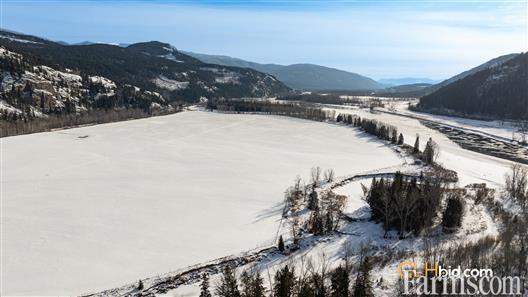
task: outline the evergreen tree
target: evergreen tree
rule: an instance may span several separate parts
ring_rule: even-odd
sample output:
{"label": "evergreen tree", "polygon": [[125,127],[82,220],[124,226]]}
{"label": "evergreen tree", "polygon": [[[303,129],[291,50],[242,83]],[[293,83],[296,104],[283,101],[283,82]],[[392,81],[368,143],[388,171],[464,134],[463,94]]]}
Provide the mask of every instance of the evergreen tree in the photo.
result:
{"label": "evergreen tree", "polygon": [[399,134],[399,135],[397,144],[399,145],[403,145],[404,143],[404,137],[402,133]]}
{"label": "evergreen tree", "polygon": [[241,285],[241,297],[252,297],[252,278],[250,274],[246,271],[244,271],[241,275],[240,279]]}
{"label": "evergreen tree", "polygon": [[448,199],[446,208],[443,213],[442,224],[445,232],[454,232],[457,228],[461,226],[463,217],[464,209],[464,205],[462,199],[458,196],[453,196]]}
{"label": "evergreen tree", "polygon": [[290,271],[288,264],[281,269],[277,271],[274,278],[273,293],[273,297],[288,297],[293,296],[294,287],[296,282],[295,274],[293,267]]}
{"label": "evergreen tree", "polygon": [[310,232],[316,235],[320,235],[324,233],[325,229],[324,228],[325,226],[323,218],[320,211],[316,209],[312,214],[309,220],[309,232]]}
{"label": "evergreen tree", "polygon": [[282,235],[279,237],[278,246],[279,251],[284,252],[285,248],[285,247]]}
{"label": "evergreen tree", "polygon": [[317,192],[313,191],[312,191],[309,196],[309,198],[308,209],[313,210],[317,210],[319,205]]}
{"label": "evergreen tree", "polygon": [[433,164],[438,153],[438,145],[431,139],[433,138],[429,138],[428,142],[427,142],[423,153],[422,160],[428,164]]}
{"label": "evergreen tree", "polygon": [[234,273],[230,266],[226,266],[223,272],[220,282],[215,289],[216,294],[220,297],[239,297],[241,296],[238,288],[237,281],[235,277]]}
{"label": "evergreen tree", "polygon": [[370,274],[372,268],[368,257],[365,257],[362,261],[360,265],[354,288],[353,297],[372,297],[374,296],[372,287],[372,283],[370,279]]}
{"label": "evergreen tree", "polygon": [[45,109],[45,97],[43,92],[41,92],[40,101],[40,107],[42,111]]}
{"label": "evergreen tree", "polygon": [[202,276],[202,282],[200,286],[200,293],[199,297],[212,297],[212,296],[209,289],[209,278],[207,273],[204,273]]}
{"label": "evergreen tree", "polygon": [[332,272],[331,277],[331,297],[349,297],[349,272],[344,266],[339,266]]}
{"label": "evergreen tree", "polygon": [[314,295],[312,296],[317,297],[326,297],[327,295],[327,288],[325,282],[325,278],[319,273],[314,273],[311,278],[311,279]]}
{"label": "evergreen tree", "polygon": [[260,273],[251,274],[246,271],[244,271],[241,276],[241,284],[242,288],[241,293],[241,297],[265,297],[265,289],[264,284],[263,286],[264,281],[260,274]]}
{"label": "evergreen tree", "polygon": [[252,283],[252,287],[251,294],[252,292],[252,297],[263,297],[265,296],[265,292],[266,290],[264,286],[264,280],[258,271],[253,277]]}
{"label": "evergreen tree", "polygon": [[417,135],[416,138],[413,150],[413,153],[416,154],[420,152],[419,147],[419,135]]}
{"label": "evergreen tree", "polygon": [[391,143],[396,144],[397,142],[398,136],[397,131],[396,129],[392,129]]}
{"label": "evergreen tree", "polygon": [[299,297],[314,297],[315,295],[314,289],[313,288],[311,282],[307,281],[306,281],[301,284],[300,285],[299,291],[297,295]]}

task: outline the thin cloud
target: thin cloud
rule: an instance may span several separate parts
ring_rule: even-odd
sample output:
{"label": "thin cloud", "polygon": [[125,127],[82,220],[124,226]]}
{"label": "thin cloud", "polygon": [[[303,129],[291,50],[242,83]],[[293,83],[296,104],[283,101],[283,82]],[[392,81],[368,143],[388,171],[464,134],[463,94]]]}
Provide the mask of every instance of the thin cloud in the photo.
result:
{"label": "thin cloud", "polygon": [[52,39],[73,42],[92,40],[114,43],[128,43],[150,40],[158,40],[170,43],[181,49],[205,53],[228,55],[264,63],[290,64],[295,63],[313,63],[348,70],[377,78],[392,76],[427,76],[437,79],[445,78],[497,56],[527,50],[526,3],[511,2],[501,3],[482,3],[443,1],[396,1],[336,1],[326,6],[322,1],[292,1],[287,5],[273,1],[253,1],[246,5],[231,1],[197,4],[192,1],[158,1],[154,4],[145,1],[81,2],[8,2],[3,3],[2,27]]}

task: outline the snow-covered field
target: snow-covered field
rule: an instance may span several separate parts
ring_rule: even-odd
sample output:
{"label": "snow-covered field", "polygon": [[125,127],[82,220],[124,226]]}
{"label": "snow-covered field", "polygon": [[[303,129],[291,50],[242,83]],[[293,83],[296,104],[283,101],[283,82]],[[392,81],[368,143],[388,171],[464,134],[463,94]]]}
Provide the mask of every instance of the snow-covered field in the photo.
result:
{"label": "snow-covered field", "polygon": [[2,243],[2,295],[68,295],[92,292],[119,286],[132,281],[273,243],[281,215],[284,190],[292,184],[296,174],[306,179],[312,166],[335,169],[337,176],[400,164],[402,160],[382,143],[352,128],[288,118],[256,115],[233,115],[194,111],[159,117],[1,139],[2,163],[2,209],[1,213]]}

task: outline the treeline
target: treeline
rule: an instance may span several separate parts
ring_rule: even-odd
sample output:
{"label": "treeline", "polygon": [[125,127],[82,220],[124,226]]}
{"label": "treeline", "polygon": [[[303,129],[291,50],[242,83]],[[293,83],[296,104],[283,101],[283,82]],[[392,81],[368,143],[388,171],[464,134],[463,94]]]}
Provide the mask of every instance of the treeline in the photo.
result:
{"label": "treeline", "polygon": [[210,99],[207,103],[206,108],[210,110],[215,110],[231,112],[241,112],[262,113],[276,115],[286,116],[319,121],[323,121],[331,119],[333,120],[335,112],[331,111],[325,111],[320,108],[314,107],[306,104],[296,103],[286,103],[278,102],[274,103],[262,100],[234,100],[218,99],[220,100]]}
{"label": "treeline", "polygon": [[126,108],[108,110],[100,109],[84,111],[79,114],[57,114],[49,115],[45,118],[34,118],[19,116],[18,121],[6,121],[0,120],[0,137],[4,137],[25,134],[49,131],[54,129],[91,124],[99,124],[134,119],[144,118],[148,117],[173,113],[181,111],[182,106],[177,106],[169,109],[154,109],[147,112],[142,109],[124,109]]}
{"label": "treeline", "polygon": [[[379,180],[373,179],[369,188],[365,187],[363,189],[366,201],[369,205],[372,211],[372,218],[382,223],[385,231],[385,237],[389,230],[397,230],[401,238],[405,237],[409,234],[419,235],[422,230],[432,227],[437,217],[442,205],[442,199],[446,191],[446,185],[440,180],[432,180],[421,178],[404,178],[400,172],[397,172],[392,180],[387,180],[382,178]],[[460,226],[463,214],[463,204],[461,198],[453,194],[449,199],[448,206],[443,217],[445,226],[452,229]]]}
{"label": "treeline", "polygon": [[[340,265],[334,269],[329,269],[324,262],[318,270],[311,262],[298,273],[293,266],[286,265],[276,271],[273,277],[269,279],[269,290],[265,285],[263,276],[258,272],[243,271],[238,279],[233,269],[229,266],[225,268],[219,281],[214,288],[211,288],[208,275],[203,273],[200,288],[200,297],[263,297],[267,296],[278,297],[346,297],[350,296],[365,297],[374,297],[372,277],[372,264],[369,257],[364,256],[360,259],[358,267],[354,267],[347,259]],[[355,272],[355,279],[352,278]]]}
{"label": "treeline", "polygon": [[336,118],[336,122],[340,122],[349,125],[360,128],[366,132],[382,140],[388,141],[393,144],[403,146],[415,157],[430,165],[436,165],[436,160],[439,153],[439,147],[430,137],[423,152],[420,151],[420,142],[419,135],[416,136],[415,142],[412,148],[404,144],[404,137],[402,133],[398,133],[397,127],[372,119],[368,119],[362,118],[356,115],[346,114],[338,114]]}
{"label": "treeline", "polygon": [[383,140],[389,141],[394,144],[402,145],[404,143],[404,139],[403,134],[398,132],[396,127],[373,119],[368,119],[362,118],[356,115],[346,114],[338,114],[335,122],[342,122],[342,123],[363,129],[364,131],[377,137]]}
{"label": "treeline", "polygon": [[330,104],[339,105],[353,105],[363,107],[384,107],[384,102],[380,99],[375,97],[371,97],[365,98],[365,96],[360,97],[352,95],[345,93],[343,95],[331,93],[327,93],[323,94],[314,92],[308,93],[290,93],[279,96],[276,100],[291,101],[298,101],[310,103]]}
{"label": "treeline", "polygon": [[[340,105],[346,103],[352,103],[352,101],[342,99],[339,95],[327,94],[324,95],[312,92],[310,93],[298,93],[286,94],[278,97],[277,100],[292,101],[301,101],[313,103],[332,104]],[[353,102],[356,103],[362,103],[358,100]]]}

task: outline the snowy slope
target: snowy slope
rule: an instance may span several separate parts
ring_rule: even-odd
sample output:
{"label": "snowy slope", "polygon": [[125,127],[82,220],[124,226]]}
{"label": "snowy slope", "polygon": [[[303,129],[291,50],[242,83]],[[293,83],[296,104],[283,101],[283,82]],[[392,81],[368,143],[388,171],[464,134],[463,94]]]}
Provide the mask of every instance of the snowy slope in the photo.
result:
{"label": "snowy slope", "polygon": [[334,168],[338,175],[365,171],[400,164],[402,160],[382,143],[364,135],[354,129],[305,120],[256,115],[232,115],[195,111],[166,116],[1,139],[2,159],[2,295],[66,295],[92,292],[119,286],[137,279],[155,275],[209,260],[270,244],[274,241],[281,214],[284,191],[298,174],[307,179],[310,167]]}

